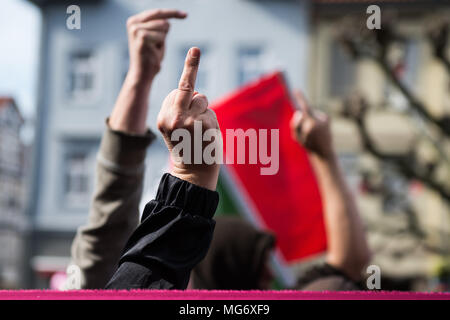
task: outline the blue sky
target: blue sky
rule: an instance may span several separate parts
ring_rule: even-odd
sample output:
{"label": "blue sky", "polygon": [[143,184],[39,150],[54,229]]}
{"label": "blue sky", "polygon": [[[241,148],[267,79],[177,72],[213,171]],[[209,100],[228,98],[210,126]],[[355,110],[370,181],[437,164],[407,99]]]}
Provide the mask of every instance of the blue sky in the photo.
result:
{"label": "blue sky", "polygon": [[4,95],[13,96],[24,115],[27,118],[34,116],[35,112],[38,62],[39,39],[40,33],[40,14],[38,8],[24,0],[2,0],[0,14],[0,95]]}

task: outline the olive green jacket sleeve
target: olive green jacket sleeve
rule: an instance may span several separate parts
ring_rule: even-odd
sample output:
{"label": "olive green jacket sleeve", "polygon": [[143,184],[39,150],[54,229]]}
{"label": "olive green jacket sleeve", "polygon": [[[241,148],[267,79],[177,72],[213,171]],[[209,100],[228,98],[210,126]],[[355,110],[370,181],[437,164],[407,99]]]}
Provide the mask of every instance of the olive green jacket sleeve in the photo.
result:
{"label": "olive green jacket sleeve", "polygon": [[143,135],[135,135],[114,131],[107,127],[102,139],[97,159],[95,189],[91,205],[87,224],[79,228],[71,247],[72,264],[78,267],[80,274],[79,287],[86,289],[99,289],[104,287],[115,271],[123,249],[128,239],[139,223],[139,204],[143,188],[144,166],[145,157],[147,148],[156,136],[150,131]]}

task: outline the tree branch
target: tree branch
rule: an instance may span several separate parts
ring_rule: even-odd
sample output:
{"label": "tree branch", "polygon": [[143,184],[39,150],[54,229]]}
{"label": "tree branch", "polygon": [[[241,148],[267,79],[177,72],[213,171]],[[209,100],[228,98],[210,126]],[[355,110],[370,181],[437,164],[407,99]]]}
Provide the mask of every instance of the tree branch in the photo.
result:
{"label": "tree branch", "polygon": [[358,101],[352,101],[349,107],[350,111],[346,115],[354,120],[359,130],[362,144],[367,151],[380,160],[391,163],[397,167],[400,173],[409,179],[415,179],[420,181],[439,194],[443,198],[450,202],[450,193],[441,185],[432,179],[430,174],[417,171],[414,165],[416,164],[416,157],[411,153],[404,155],[394,155],[383,152],[378,149],[373,142],[367,130],[366,119],[366,114],[368,106],[363,99],[359,98]]}
{"label": "tree branch", "polygon": [[414,109],[424,118],[435,124],[443,134],[449,137],[450,135],[450,117],[448,116],[440,118],[437,118],[432,115],[425,106],[400,80],[389,65],[386,59],[387,46],[389,42],[385,37],[381,36],[381,31],[376,37],[378,43],[383,43],[377,50],[358,44],[354,37],[347,35],[341,36],[341,42],[345,47],[353,58],[357,59],[361,57],[368,57],[378,64],[391,82],[403,95],[408,101],[410,106]]}
{"label": "tree branch", "polygon": [[450,63],[449,59],[447,55],[447,50],[449,39],[449,23],[445,22],[436,28],[432,29],[429,33],[429,39],[432,44],[435,57],[441,61],[446,68],[448,73],[450,74]]}

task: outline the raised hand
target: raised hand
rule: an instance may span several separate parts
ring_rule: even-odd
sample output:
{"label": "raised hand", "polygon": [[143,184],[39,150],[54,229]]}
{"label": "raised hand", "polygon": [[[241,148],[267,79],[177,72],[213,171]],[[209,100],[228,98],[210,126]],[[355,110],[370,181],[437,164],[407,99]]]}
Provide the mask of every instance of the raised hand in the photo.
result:
{"label": "raised hand", "polygon": [[153,79],[160,70],[165,48],[165,41],[169,28],[168,18],[177,18],[181,19],[186,17],[186,13],[176,10],[158,9],[143,12],[129,18],[127,22],[127,29],[129,42],[130,60],[130,64],[127,76],[124,82],[109,120],[109,124],[112,129],[128,133],[139,134],[145,134],[147,129],[146,124],[148,109],[148,99]]}
{"label": "raised hand", "polygon": [[156,9],[142,12],[127,19],[127,30],[129,43],[130,63],[129,73],[137,77],[142,80],[151,81],[159,71],[164,56],[166,36],[169,30],[170,25],[168,20],[172,18],[183,19],[188,15],[182,11],[171,9]]}
{"label": "raised hand", "polygon": [[[211,190],[215,191],[219,172],[219,161],[211,161],[204,156],[207,150],[215,149],[216,157],[221,151],[221,141],[219,125],[214,111],[208,108],[208,101],[205,95],[194,92],[196,78],[200,60],[200,50],[194,47],[189,50],[186,57],[184,69],[179,82],[178,89],[173,90],[164,101],[158,116],[157,125],[163,136],[172,158],[173,166],[171,173],[179,178]],[[202,141],[208,136],[211,142],[207,145]]]}
{"label": "raised hand", "polygon": [[295,91],[294,96],[297,104],[300,109],[294,113],[290,123],[293,136],[300,143],[309,151],[324,159],[329,159],[334,156],[334,150],[333,150],[329,119],[327,115],[317,110],[311,110],[306,100],[300,91]]}
{"label": "raised hand", "polygon": [[342,272],[355,281],[360,281],[362,272],[370,260],[370,252],[365,235],[364,229],[355,200],[346,182],[333,147],[329,119],[325,114],[317,110],[311,110],[301,92],[295,92],[295,99],[300,110],[295,112],[291,121],[291,128],[293,136],[313,155],[310,159],[316,175],[324,207],[324,214],[327,237],[327,253],[326,262]]}

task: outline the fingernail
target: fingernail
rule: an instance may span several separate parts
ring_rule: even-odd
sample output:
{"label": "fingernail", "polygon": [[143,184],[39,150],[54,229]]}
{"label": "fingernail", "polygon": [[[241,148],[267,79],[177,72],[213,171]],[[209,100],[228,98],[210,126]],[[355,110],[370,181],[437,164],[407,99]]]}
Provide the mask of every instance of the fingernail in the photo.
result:
{"label": "fingernail", "polygon": [[191,48],[190,51],[190,55],[194,58],[198,58],[200,55],[200,50],[198,48],[194,47],[195,48]]}

